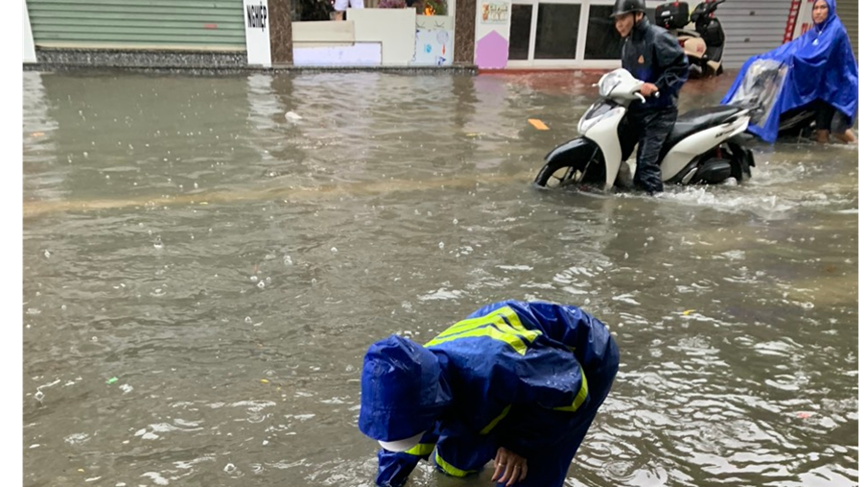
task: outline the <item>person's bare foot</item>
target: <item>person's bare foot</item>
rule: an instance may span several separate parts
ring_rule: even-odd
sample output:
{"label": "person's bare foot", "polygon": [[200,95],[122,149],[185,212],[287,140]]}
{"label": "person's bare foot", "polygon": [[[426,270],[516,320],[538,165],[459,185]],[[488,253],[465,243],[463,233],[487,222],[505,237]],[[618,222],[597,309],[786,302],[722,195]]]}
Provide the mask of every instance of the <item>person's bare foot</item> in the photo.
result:
{"label": "person's bare foot", "polygon": [[828,144],[829,142],[829,136],[830,132],[827,130],[817,130],[816,133],[816,138],[818,143],[823,144]]}
{"label": "person's bare foot", "polygon": [[842,142],[847,143],[856,143],[857,139],[855,135],[851,129],[847,129],[845,132],[838,134],[834,134],[836,138]]}

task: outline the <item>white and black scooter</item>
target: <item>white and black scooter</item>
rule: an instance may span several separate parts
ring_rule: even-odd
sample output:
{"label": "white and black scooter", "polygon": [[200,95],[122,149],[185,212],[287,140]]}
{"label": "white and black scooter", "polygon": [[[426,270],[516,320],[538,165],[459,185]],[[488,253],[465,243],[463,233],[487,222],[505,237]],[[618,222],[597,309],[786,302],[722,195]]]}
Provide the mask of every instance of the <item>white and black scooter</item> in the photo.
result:
{"label": "white and black scooter", "polygon": [[[624,162],[618,128],[631,102],[639,98],[644,104],[645,98],[638,92],[644,82],[635,79],[626,69],[618,69],[603,76],[598,85],[601,98],[588,109],[577,125],[579,137],[557,147],[545,157],[545,164],[536,177],[535,184],[541,187],[556,187],[574,184],[600,187],[606,191],[617,183],[619,187],[631,188],[636,162]],[[716,184],[733,177],[739,183],[751,177],[750,167],[755,166],[752,150],[745,148],[741,135],[747,129],[752,108],[739,106],[715,106],[691,111],[679,116],[671,133],[663,145],[660,166],[664,184]]]}

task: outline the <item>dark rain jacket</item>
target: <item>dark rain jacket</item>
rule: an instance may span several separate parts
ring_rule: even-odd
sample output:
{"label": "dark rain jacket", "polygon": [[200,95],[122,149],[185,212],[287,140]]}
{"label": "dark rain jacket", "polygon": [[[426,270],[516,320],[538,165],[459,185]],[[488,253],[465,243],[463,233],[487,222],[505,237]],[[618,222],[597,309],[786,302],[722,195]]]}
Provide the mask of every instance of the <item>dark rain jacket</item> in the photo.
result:
{"label": "dark rain jacket", "polygon": [[638,100],[631,105],[630,109],[650,109],[677,106],[678,92],[687,80],[689,66],[687,58],[676,38],[663,28],[651,24],[646,17],[634,26],[631,33],[623,42],[621,59],[623,68],[627,69],[635,78],[656,85],[660,92],[659,98],[651,97],[643,104]]}

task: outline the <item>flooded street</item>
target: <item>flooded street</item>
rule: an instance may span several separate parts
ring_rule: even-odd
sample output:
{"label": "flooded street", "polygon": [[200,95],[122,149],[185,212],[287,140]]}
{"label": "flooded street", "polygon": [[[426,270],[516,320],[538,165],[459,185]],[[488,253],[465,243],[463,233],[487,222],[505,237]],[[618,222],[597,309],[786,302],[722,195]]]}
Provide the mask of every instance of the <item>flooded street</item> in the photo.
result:
{"label": "flooded street", "polygon": [[[601,196],[534,189],[531,183],[549,149],[574,136],[576,121],[595,98],[597,74],[442,76],[373,73],[203,77],[24,73],[23,366],[24,486],[373,486],[377,445],[358,432],[359,366],[370,343],[395,332],[423,343],[486,303],[512,298],[579,305],[612,327],[621,350],[621,370],[567,477],[569,487],[736,485],[842,487],[858,485],[858,393],[857,294],[858,166],[856,148],[790,140],[771,146],[757,143],[755,177],[743,186],[672,188],[657,198],[625,194]],[[681,111],[719,102],[732,78],[689,83],[682,92]],[[445,478],[422,461],[407,486],[488,486],[491,470],[465,481]],[[551,130],[535,130],[528,118],[541,119]]]}

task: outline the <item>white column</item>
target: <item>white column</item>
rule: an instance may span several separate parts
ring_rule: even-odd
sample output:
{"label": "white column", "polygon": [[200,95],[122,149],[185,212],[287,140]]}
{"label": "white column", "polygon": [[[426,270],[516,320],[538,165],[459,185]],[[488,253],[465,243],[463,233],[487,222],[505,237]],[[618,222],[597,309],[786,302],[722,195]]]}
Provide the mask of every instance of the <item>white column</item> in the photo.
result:
{"label": "white column", "polygon": [[36,63],[37,61],[31,27],[29,19],[29,15],[26,3],[26,0],[22,0],[23,23],[22,32],[23,63]]}
{"label": "white column", "polygon": [[257,65],[265,67],[271,67],[270,34],[268,15],[268,4],[267,0],[244,0],[243,5],[246,36],[246,42],[248,61],[248,65]]}

